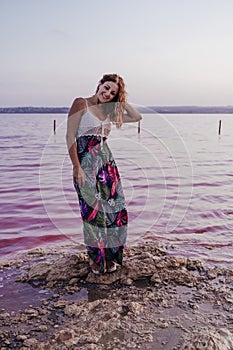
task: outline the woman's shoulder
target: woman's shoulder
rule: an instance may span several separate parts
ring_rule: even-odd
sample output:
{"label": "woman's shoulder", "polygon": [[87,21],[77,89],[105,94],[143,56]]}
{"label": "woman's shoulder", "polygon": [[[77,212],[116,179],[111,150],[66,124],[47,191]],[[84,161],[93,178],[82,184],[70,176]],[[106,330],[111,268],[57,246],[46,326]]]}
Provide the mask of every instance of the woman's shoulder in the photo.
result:
{"label": "woman's shoulder", "polygon": [[73,102],[74,105],[78,107],[82,107],[80,108],[85,109],[86,105],[86,99],[82,97],[76,97]]}
{"label": "woman's shoulder", "polygon": [[71,115],[78,112],[85,112],[86,108],[86,102],[85,98],[81,97],[76,97],[73,101],[72,105],[69,112],[69,115]]}

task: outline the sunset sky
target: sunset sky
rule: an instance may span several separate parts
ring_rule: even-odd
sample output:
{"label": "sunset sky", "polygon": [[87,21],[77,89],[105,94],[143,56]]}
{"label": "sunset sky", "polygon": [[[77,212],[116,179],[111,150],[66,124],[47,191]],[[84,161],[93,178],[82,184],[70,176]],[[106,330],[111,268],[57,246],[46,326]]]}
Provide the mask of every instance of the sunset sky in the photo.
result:
{"label": "sunset sky", "polygon": [[0,70],[0,107],[17,106],[69,106],[76,96],[90,96],[94,91],[98,81],[104,73],[118,73],[126,80],[129,101],[139,105],[233,105],[233,0],[227,0],[98,0],[0,0],[0,43],[1,47]]}

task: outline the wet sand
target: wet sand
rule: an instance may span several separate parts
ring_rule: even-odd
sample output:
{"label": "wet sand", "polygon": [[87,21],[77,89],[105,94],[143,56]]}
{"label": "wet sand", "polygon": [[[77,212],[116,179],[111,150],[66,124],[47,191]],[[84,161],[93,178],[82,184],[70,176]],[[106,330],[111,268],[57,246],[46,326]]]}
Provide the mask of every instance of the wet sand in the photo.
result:
{"label": "wet sand", "polygon": [[128,248],[125,252],[124,264],[113,273],[100,276],[94,275],[89,268],[86,252],[77,253],[74,246],[48,250],[42,249],[35,249],[16,259],[0,264],[0,350],[14,349],[63,350],[69,349],[92,350],[109,349],[182,350],[204,349],[227,350],[233,349],[233,270],[226,268],[204,266],[203,261],[169,256],[166,248],[156,243],[147,243],[142,246]]}

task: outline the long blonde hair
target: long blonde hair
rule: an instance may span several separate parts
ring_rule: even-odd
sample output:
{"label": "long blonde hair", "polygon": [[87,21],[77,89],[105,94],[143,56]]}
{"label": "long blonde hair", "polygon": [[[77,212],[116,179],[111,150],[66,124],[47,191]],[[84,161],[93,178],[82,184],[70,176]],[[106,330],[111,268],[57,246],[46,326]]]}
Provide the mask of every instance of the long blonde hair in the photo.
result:
{"label": "long blonde hair", "polygon": [[125,84],[123,78],[116,74],[105,74],[99,82],[97,87],[96,92],[97,93],[101,85],[108,81],[115,82],[118,86],[118,91],[111,102],[102,105],[103,110],[105,114],[109,116],[111,121],[115,123],[117,128],[120,128],[123,122],[124,104],[126,102],[126,98],[127,94],[125,88]]}

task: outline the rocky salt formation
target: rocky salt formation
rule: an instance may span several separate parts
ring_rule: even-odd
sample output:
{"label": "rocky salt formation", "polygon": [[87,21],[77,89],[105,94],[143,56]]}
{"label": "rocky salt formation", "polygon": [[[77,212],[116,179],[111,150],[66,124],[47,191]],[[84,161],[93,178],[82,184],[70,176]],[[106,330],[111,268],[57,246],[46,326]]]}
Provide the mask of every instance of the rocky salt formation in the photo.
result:
{"label": "rocky salt formation", "polygon": [[11,311],[2,302],[0,314],[0,350],[15,349],[62,350],[71,349],[88,350],[113,349],[184,350],[229,350],[233,349],[233,274],[231,270],[222,268],[206,268],[201,261],[169,256],[164,248],[154,243],[148,243],[142,246],[126,249],[124,265],[111,274],[96,276],[89,270],[87,253],[74,253],[74,249],[46,252],[41,249],[32,251],[21,260],[0,265],[2,272],[6,274],[13,270],[17,271],[17,288],[30,285],[44,297],[39,303],[32,299],[27,307]]}

